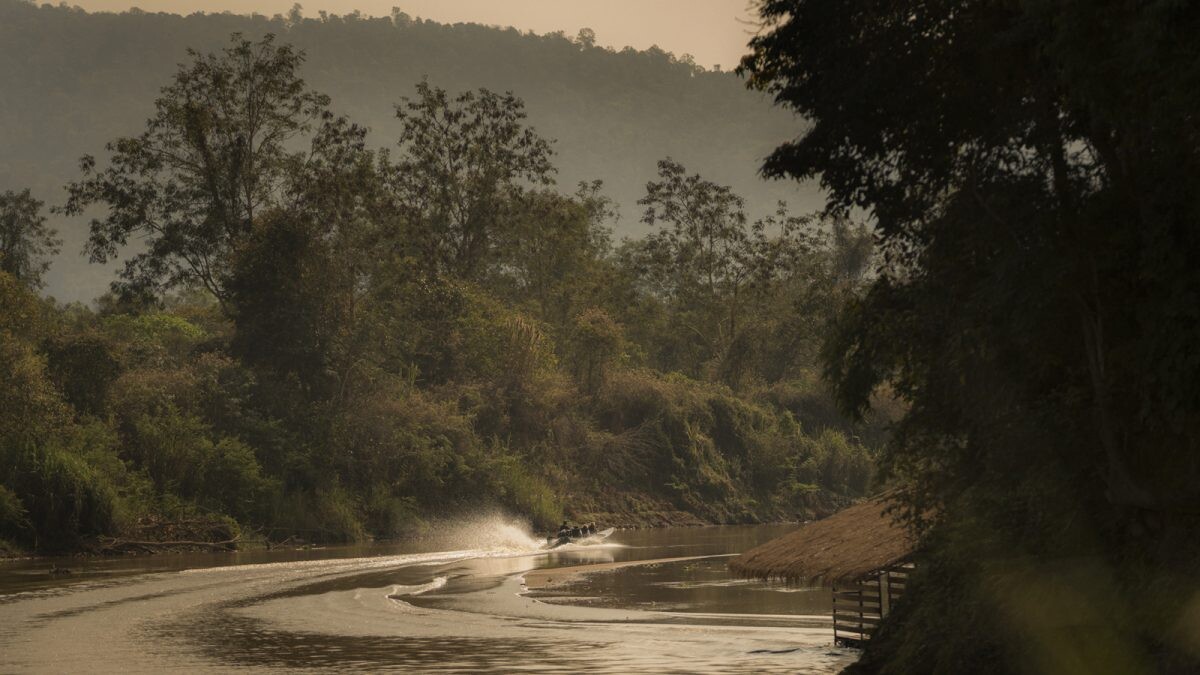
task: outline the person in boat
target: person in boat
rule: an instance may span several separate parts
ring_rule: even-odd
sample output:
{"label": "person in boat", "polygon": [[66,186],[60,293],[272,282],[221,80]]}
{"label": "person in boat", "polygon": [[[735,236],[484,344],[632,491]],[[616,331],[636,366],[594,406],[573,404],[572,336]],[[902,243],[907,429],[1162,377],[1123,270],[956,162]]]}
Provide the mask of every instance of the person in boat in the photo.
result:
{"label": "person in boat", "polygon": [[560,538],[569,537],[571,533],[571,528],[568,523],[565,519],[560,526],[558,530],[557,536]]}

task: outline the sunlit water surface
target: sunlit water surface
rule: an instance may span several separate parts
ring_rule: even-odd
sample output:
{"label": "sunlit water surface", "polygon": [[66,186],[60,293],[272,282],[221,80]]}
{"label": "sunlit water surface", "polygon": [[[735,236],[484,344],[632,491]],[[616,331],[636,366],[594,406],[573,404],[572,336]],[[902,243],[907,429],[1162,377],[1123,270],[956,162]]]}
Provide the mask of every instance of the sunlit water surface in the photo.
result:
{"label": "sunlit water surface", "polygon": [[[448,528],[441,539],[408,545],[95,560],[41,560],[0,564],[0,672],[49,671],[227,671],[233,668],[438,671],[443,672],[835,672],[856,658],[855,652],[831,646],[828,589],[798,589],[732,579],[725,568],[730,556],[792,529],[788,526],[685,528],[617,532],[604,542],[542,551],[542,542],[518,526],[493,517]],[[535,570],[672,558],[689,559],[569,575],[547,587],[527,589],[525,575]],[[72,569],[70,576],[49,576],[51,565]]]}

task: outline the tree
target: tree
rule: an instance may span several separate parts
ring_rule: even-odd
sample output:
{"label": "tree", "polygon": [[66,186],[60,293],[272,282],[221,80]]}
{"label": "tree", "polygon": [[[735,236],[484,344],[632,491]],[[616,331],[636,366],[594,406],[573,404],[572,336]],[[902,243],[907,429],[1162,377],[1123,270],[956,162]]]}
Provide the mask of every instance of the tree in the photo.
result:
{"label": "tree", "polygon": [[372,252],[390,215],[390,199],[383,180],[386,169],[377,154],[366,149],[366,130],[344,118],[328,116],[312,136],[310,156],[291,170],[288,203],[258,216],[251,231],[238,246],[227,281],[228,313],[237,327],[231,347],[245,362],[270,374],[274,378],[298,383],[306,401],[345,395],[359,356],[349,335],[354,331],[359,303],[381,268],[396,261],[379,259]]}
{"label": "tree", "polygon": [[512,204],[512,224],[497,247],[495,270],[486,283],[517,306],[525,306],[563,333],[568,331],[572,316],[593,300],[595,279],[611,249],[611,232],[605,223],[616,217],[612,202],[601,194],[602,183],[581,183],[575,195],[569,196],[550,190],[530,190]]}
{"label": "tree", "polygon": [[46,226],[46,218],[40,213],[44,203],[32,197],[29,189],[19,193],[8,191],[0,195],[0,271],[6,272],[34,290],[44,287],[43,275],[50,267],[50,258],[59,253],[61,242],[55,230]]}
{"label": "tree", "polygon": [[[1092,440],[1103,449],[1104,487],[1113,503],[1159,509],[1191,492],[1174,477],[1135,476],[1135,456],[1163,456],[1169,447],[1194,448],[1200,437],[1186,431],[1185,410],[1200,409],[1200,391],[1184,383],[1195,343],[1179,321],[1148,321],[1148,317],[1191,316],[1199,310],[1182,298],[1200,287],[1200,278],[1179,256],[1199,244],[1184,224],[1199,205],[1182,186],[1200,161],[1200,153],[1178,140],[1194,132],[1184,98],[1111,93],[1083,63],[1109,21],[1126,20],[1149,31],[1140,38],[1123,37],[1131,50],[1145,51],[1147,60],[1128,65],[1106,47],[1104,65],[1151,92],[1184,90],[1198,73],[1167,47],[1166,18],[1102,3],[1092,6],[918,10],[904,2],[879,3],[884,16],[870,9],[839,14],[825,2],[765,2],[763,15],[779,22],[774,31],[754,40],[755,53],[742,62],[753,82],[814,121],[812,131],[774,151],[765,168],[772,175],[799,177],[821,175],[834,209],[869,208],[878,220],[886,263],[869,304],[899,310],[909,301],[936,293],[973,301],[979,322],[1020,317],[1048,340],[1021,360],[1060,359],[1061,387],[1080,386],[1089,403],[1071,414],[1098,419]],[[883,364],[844,363],[847,402],[861,405],[868,381],[885,375]],[[991,333],[963,358],[982,357],[984,343],[1007,349],[1030,338]],[[969,78],[961,65],[984,56],[1004,67]],[[1068,25],[1101,32],[1060,35],[1057,27]],[[880,86],[865,100],[863,78]],[[1051,358],[1047,352],[1058,345],[1068,350]],[[868,377],[850,387],[854,372]],[[820,73],[808,69],[820,57]],[[1000,296],[999,281],[1011,290]]]}
{"label": "tree", "polygon": [[580,29],[575,39],[576,44],[580,45],[584,49],[590,49],[596,46],[596,34],[594,30],[590,28],[585,27]]}
{"label": "tree", "polygon": [[[865,298],[851,303],[828,350],[827,371],[847,408],[862,411],[879,386],[892,387],[909,405],[883,466],[903,486],[908,518],[928,535],[927,566],[947,590],[910,607],[909,624],[875,647],[897,672],[922,672],[953,662],[959,670],[1028,668],[1019,636],[987,631],[1006,622],[1005,608],[978,590],[997,581],[981,569],[987,561],[1019,555],[1028,560],[1092,556],[1118,579],[1097,640],[1129,646],[1128,659],[1147,652],[1162,660],[1137,666],[1159,671],[1178,654],[1155,633],[1172,622],[1172,610],[1138,589],[1155,584],[1171,586],[1195,568],[1200,459],[1200,273],[1192,261],[1200,247],[1200,202],[1193,188],[1200,176],[1196,118],[1200,11],[1189,3],[1060,2],[967,2],[767,0],[759,7],[767,26],[741,64],[751,83],[807,119],[806,132],[777,148],[764,167],[774,177],[821,178],[834,214],[862,208],[873,216],[881,245],[881,266]],[[1086,669],[1128,670],[1068,644],[1059,646]],[[1131,628],[1110,618],[1127,614],[1156,618]],[[919,654],[898,644],[922,644]]]}
{"label": "tree", "polygon": [[352,328],[353,274],[349,266],[341,264],[330,241],[321,235],[319,224],[295,214],[278,211],[263,216],[241,249],[227,288],[230,295],[232,314],[237,329],[231,347],[247,364],[262,369],[279,379],[294,378],[306,400],[318,400],[329,397],[335,390],[338,361],[344,347],[343,335]]}
{"label": "tree", "polygon": [[646,196],[638,202],[646,207],[642,222],[657,229],[627,251],[649,289],[673,307],[673,319],[693,343],[684,350],[692,352],[691,372],[699,374],[704,367],[715,368],[713,375],[734,386],[746,372],[749,353],[747,313],[777,283],[802,273],[803,261],[813,253],[816,243],[807,219],[791,216],[782,203],[775,215],[748,223],[744,199],[728,188],[688,173],[682,165],[668,158],[659,162],[659,181],[648,182]]}
{"label": "tree", "polygon": [[225,286],[236,246],[247,236],[257,215],[282,203],[289,190],[289,177],[306,156],[294,150],[294,141],[332,118],[326,110],[329,98],[307,89],[297,73],[305,55],[289,46],[276,46],[271,34],[256,43],[234,34],[230,45],[217,55],[188,51],[192,63],[182,66],[155,102],[155,113],[140,136],[112,141],[105,148],[111,155],[108,167],[100,168],[90,154],[79,161],[84,178],[67,186],[69,197],[62,211],[78,216],[94,203],[107,206],[107,216],[91,220],[88,251],[93,261],[106,263],[134,236],[143,237],[146,249],[127,260],[122,276],[129,288],[160,290],[183,284],[201,284],[223,302],[227,296]]}
{"label": "tree", "polygon": [[396,113],[403,127],[400,139],[401,157],[392,169],[392,186],[405,227],[403,244],[415,249],[415,258],[434,269],[472,280],[478,278],[493,259],[497,245],[513,225],[513,203],[531,186],[553,185],[550,143],[525,124],[524,103],[511,93],[500,95],[484,89],[463,93],[452,99],[446,91],[423,82],[417,85],[417,96],[397,106]]}
{"label": "tree", "polygon": [[575,319],[569,341],[570,359],[576,380],[580,383],[585,391],[595,394],[604,383],[613,364],[620,359],[624,345],[624,336],[622,327],[611,318],[602,308],[590,307],[579,314]]}

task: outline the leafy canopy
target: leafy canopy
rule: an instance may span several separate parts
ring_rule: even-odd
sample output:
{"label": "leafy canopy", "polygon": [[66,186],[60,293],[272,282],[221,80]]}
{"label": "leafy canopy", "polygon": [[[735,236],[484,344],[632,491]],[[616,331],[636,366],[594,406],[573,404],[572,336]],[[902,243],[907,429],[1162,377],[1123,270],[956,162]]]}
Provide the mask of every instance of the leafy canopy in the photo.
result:
{"label": "leafy canopy", "polygon": [[224,302],[233,252],[250,231],[257,214],[284,203],[296,187],[289,180],[297,174],[292,167],[306,163],[306,154],[294,150],[293,141],[312,131],[315,125],[331,123],[328,97],[307,89],[297,72],[305,56],[288,45],[276,46],[272,35],[254,43],[235,33],[229,46],[216,55],[188,50],[191,63],[183,65],[155,102],[155,113],[140,136],[116,139],[105,146],[110,156],[107,167],[99,168],[94,157],[87,155],[79,162],[84,178],[69,185],[64,213],[78,215],[96,203],[107,207],[107,215],[92,220],[87,249],[93,261],[106,262],[135,236],[143,239],[147,250],[128,259],[122,276],[129,289],[155,291],[183,284],[201,284]]}
{"label": "leafy canopy", "polygon": [[43,276],[50,266],[50,259],[59,252],[62,243],[54,229],[46,226],[46,219],[41,213],[44,203],[32,197],[29,189],[19,192],[7,191],[0,195],[0,271],[6,272],[32,289],[39,289],[44,285]]}
{"label": "leafy canopy", "polygon": [[445,90],[419,82],[416,95],[396,107],[396,114],[402,125],[399,143],[402,152],[391,173],[391,186],[407,228],[407,237],[418,252],[417,258],[434,269],[475,280],[493,260],[498,243],[514,228],[513,202],[531,186],[553,185],[552,151],[550,143],[525,123],[524,103],[511,93],[498,94],[485,89],[470,91],[451,97]]}

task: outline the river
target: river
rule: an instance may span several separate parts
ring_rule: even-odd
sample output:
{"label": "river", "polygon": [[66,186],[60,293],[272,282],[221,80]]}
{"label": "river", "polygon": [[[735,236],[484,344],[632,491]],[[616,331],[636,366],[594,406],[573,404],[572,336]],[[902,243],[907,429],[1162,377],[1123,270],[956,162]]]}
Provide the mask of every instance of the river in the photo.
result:
{"label": "river", "polygon": [[[828,588],[797,589],[730,578],[725,566],[730,556],[790,530],[793,526],[744,526],[618,531],[602,542],[567,546],[550,552],[523,527],[495,516],[442,526],[440,537],[415,544],[109,559],[32,560],[0,563],[0,672],[161,671],[226,671],[237,668],[452,672],[836,672],[856,658],[854,651],[832,647]],[[49,575],[51,566],[70,568],[71,574]]]}

